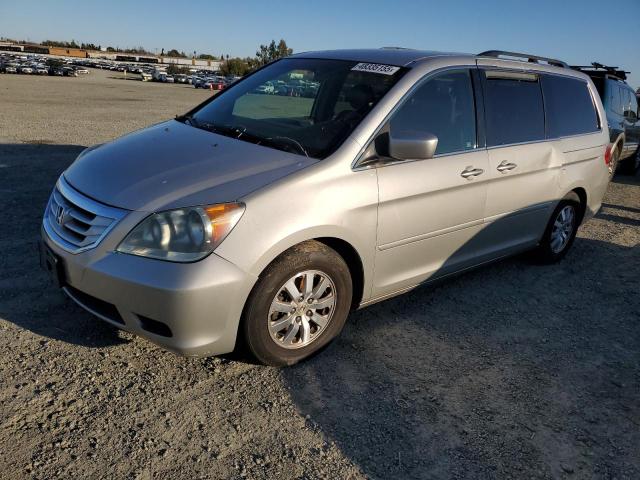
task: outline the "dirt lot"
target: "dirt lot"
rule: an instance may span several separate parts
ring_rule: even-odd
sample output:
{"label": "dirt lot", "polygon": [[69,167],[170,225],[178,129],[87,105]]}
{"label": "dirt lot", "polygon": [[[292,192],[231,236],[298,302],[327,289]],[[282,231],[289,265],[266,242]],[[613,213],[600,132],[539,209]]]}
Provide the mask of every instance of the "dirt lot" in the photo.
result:
{"label": "dirt lot", "polygon": [[519,256],[434,287],[421,289],[352,314],[341,337],[322,354],[304,364],[284,370],[260,367],[236,357],[185,360],[108,326],[79,309],[52,288],[39,268],[35,248],[42,211],[55,179],[84,147],[183,112],[209,94],[186,86],[153,84],[110,78],[115,74],[97,71],[78,79],[0,75],[0,394],[0,478],[176,479],[447,478],[640,478],[640,178],[619,176],[610,186],[602,212],[581,229],[573,250],[561,264],[542,268]]}

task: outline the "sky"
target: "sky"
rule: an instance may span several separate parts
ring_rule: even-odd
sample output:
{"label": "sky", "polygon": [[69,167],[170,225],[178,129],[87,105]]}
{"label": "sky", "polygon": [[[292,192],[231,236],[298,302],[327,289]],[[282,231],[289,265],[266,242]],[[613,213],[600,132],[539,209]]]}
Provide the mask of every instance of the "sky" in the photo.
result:
{"label": "sky", "polygon": [[634,88],[640,87],[640,0],[439,0],[397,0],[393,1],[355,0],[240,1],[162,0],[81,0],[0,0],[0,36],[38,41],[46,40],[70,40],[124,48],[142,46],[151,51],[176,48],[181,51],[236,56],[253,56],[259,45],[283,38],[295,52],[340,48],[366,48],[388,46],[471,53],[494,49],[524,52],[561,59],[571,64],[587,64],[593,61],[622,67],[632,72],[629,82]]}

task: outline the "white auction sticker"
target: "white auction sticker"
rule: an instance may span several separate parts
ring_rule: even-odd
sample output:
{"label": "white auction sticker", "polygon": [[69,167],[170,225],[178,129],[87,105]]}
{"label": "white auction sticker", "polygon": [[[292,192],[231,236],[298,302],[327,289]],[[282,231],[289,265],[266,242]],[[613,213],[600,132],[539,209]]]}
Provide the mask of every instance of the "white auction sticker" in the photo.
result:
{"label": "white auction sticker", "polygon": [[387,75],[392,75],[398,71],[400,67],[388,65],[371,63],[359,63],[350,70],[355,71],[361,71],[366,72],[377,73]]}

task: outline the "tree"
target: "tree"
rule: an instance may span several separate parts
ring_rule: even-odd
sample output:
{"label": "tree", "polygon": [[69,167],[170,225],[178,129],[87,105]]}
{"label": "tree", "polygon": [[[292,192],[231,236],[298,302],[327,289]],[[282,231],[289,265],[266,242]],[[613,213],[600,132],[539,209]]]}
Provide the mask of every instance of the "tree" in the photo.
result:
{"label": "tree", "polygon": [[216,58],[214,55],[208,54],[201,54],[196,58],[204,60],[216,60]]}
{"label": "tree", "polygon": [[251,66],[249,64],[246,59],[236,58],[230,58],[222,64],[220,70],[223,75],[243,76],[251,70]]}
{"label": "tree", "polygon": [[167,73],[171,75],[182,74],[189,74],[190,72],[188,67],[172,64],[167,67]]}
{"label": "tree", "polygon": [[67,41],[62,41],[46,40],[40,43],[40,44],[44,46],[56,47],[63,48],[80,48],[80,44],[79,46],[73,39],[71,42]]}
{"label": "tree", "polygon": [[173,57],[186,58],[186,54],[183,52],[181,52],[176,49],[172,49],[168,51],[166,55],[169,57]]}
{"label": "tree", "polygon": [[288,47],[284,39],[281,39],[277,45],[273,39],[269,45],[260,45],[259,49],[256,54],[258,65],[264,65],[280,58],[289,56],[293,53],[292,49]]}

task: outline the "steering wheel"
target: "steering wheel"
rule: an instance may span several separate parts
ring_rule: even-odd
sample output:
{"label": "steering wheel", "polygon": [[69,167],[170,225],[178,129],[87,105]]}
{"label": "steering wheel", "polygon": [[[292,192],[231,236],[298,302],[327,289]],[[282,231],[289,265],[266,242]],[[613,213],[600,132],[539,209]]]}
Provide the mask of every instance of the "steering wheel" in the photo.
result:
{"label": "steering wheel", "polygon": [[305,148],[296,140],[289,137],[283,136],[276,136],[265,139],[272,142],[277,141],[284,141],[289,145],[295,148],[298,153],[301,153],[307,157],[309,157],[309,155]]}

